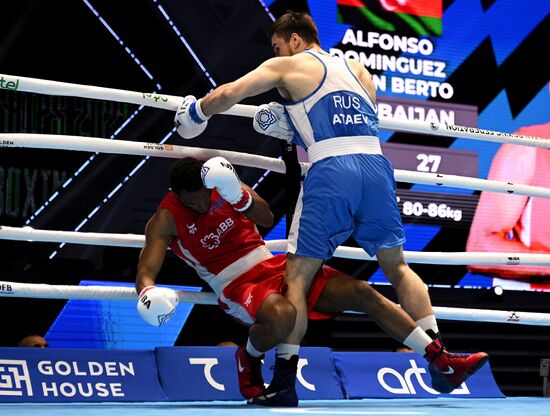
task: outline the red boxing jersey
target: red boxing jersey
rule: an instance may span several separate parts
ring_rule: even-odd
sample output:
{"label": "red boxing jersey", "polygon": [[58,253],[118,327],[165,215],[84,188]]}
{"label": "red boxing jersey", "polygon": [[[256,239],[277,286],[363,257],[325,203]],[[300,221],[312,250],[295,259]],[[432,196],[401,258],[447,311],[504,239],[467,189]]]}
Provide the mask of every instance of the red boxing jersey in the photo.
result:
{"label": "red boxing jersey", "polygon": [[182,204],[173,193],[169,192],[161,202],[160,207],[169,211],[177,225],[177,238],[170,243],[171,250],[197,271],[198,275],[210,285],[218,296],[227,284],[263,260],[272,257],[256,227],[247,217],[233,208],[229,203],[222,199],[218,192],[214,189],[211,196],[211,203],[209,211],[203,214],[198,214]]}

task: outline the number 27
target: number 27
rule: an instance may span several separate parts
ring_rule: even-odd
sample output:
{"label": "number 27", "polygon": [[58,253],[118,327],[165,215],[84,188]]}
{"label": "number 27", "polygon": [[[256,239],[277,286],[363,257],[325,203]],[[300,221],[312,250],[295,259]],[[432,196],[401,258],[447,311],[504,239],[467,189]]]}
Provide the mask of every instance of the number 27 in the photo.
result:
{"label": "number 27", "polygon": [[417,171],[426,172],[437,172],[441,161],[441,157],[442,156],[438,155],[419,153],[416,158],[420,161],[417,167]]}

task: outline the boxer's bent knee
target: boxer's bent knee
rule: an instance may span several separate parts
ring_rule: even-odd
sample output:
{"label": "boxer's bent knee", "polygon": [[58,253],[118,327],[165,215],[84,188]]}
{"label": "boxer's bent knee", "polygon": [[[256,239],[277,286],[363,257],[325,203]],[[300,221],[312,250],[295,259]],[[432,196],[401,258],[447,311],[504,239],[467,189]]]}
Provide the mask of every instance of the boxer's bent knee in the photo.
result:
{"label": "boxer's bent knee", "polygon": [[291,332],[294,327],[296,316],[296,309],[286,298],[278,294],[272,294],[266,298],[260,307],[256,315],[257,322],[265,326],[277,340],[281,340],[287,337]]}

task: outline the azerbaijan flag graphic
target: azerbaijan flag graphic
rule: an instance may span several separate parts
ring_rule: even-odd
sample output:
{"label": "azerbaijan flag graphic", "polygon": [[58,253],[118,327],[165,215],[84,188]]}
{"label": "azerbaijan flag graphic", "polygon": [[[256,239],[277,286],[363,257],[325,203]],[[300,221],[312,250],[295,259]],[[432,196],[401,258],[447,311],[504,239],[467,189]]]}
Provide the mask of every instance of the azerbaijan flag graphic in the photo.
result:
{"label": "azerbaijan flag graphic", "polygon": [[356,27],[362,27],[375,28],[382,31],[395,32],[405,35],[422,36],[442,36],[442,0],[337,0],[338,10],[338,19],[340,23],[350,24]]}

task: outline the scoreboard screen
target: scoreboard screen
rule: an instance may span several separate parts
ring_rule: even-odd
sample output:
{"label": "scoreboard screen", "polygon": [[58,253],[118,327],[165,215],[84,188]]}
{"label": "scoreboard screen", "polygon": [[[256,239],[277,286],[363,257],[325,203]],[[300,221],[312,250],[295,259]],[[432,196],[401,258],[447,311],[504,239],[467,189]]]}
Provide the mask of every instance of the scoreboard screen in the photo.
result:
{"label": "scoreboard screen", "polygon": [[[372,74],[376,89],[379,118],[452,124],[526,135],[550,138],[550,50],[543,46],[550,35],[550,3],[533,0],[519,2],[510,0],[308,0],[307,9],[317,24],[322,48],[334,56],[358,60]],[[398,202],[407,233],[406,250],[511,252],[516,253],[550,253],[550,200],[460,189],[398,183]],[[531,147],[381,130],[382,151],[397,169],[481,178],[550,188],[550,151]],[[484,286],[496,284],[528,289],[541,289],[549,282],[550,267],[487,267],[468,268],[459,281]],[[289,2],[267,2],[276,17],[292,6]]]}

